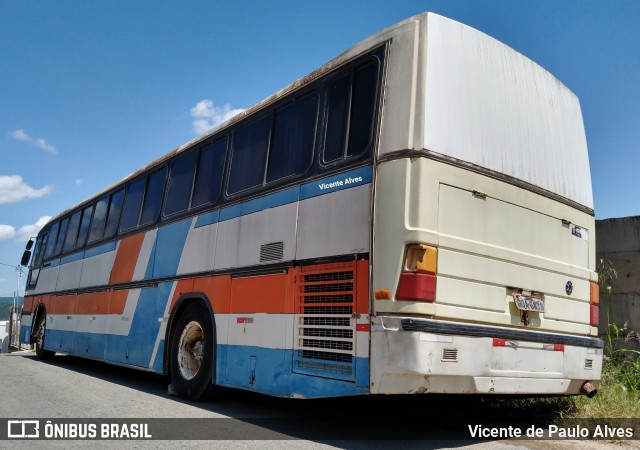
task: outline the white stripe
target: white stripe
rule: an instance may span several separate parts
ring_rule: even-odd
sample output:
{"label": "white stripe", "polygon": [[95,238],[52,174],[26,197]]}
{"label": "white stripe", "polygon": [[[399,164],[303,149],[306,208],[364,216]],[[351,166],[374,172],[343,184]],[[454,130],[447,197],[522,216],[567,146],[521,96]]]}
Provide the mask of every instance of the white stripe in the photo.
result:
{"label": "white stripe", "polygon": [[140,280],[144,279],[148,266],[151,263],[150,258],[155,242],[157,234],[158,229],[153,229],[146,233],[139,253],[136,265],[134,271],[132,281]]}

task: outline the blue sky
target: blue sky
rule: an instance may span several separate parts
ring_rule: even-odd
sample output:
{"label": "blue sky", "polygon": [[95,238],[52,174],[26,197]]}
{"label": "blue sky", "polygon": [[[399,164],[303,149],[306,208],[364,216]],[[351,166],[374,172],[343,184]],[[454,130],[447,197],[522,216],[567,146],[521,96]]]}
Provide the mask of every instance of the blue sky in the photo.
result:
{"label": "blue sky", "polygon": [[640,2],[636,0],[616,1],[517,0],[379,1],[349,0],[297,1],[190,1],[0,0],[0,296],[12,296],[16,285],[16,271],[11,266],[18,264],[26,239],[37,232],[48,216],[54,216],[190,139],[235,109],[248,107],[323,64],[371,34],[420,12],[432,11],[461,22],[497,38],[540,64],[567,85],[580,98],[588,142],[597,219],[640,215],[640,174]]}

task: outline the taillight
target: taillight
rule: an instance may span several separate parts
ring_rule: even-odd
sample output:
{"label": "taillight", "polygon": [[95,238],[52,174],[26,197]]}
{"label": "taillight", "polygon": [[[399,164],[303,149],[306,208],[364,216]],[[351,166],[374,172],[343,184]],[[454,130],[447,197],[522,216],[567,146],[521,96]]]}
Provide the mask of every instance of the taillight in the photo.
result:
{"label": "taillight", "polygon": [[590,286],[590,325],[594,327],[599,327],[599,287],[597,283],[591,281]]}
{"label": "taillight", "polygon": [[403,271],[400,276],[398,287],[396,294],[396,299],[403,300],[409,300],[431,302],[435,301],[437,257],[437,248],[421,244],[412,244],[407,247],[403,264]]}

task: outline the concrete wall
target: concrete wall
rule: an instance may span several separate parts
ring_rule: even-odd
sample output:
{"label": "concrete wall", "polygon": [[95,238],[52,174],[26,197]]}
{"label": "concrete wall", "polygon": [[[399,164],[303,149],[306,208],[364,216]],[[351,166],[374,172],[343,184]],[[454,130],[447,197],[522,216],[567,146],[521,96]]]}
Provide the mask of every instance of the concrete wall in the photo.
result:
{"label": "concrete wall", "polygon": [[[640,216],[608,219],[596,221],[596,260],[599,267],[601,259],[610,260],[613,268],[617,271],[617,277],[611,280],[611,298],[607,299],[606,290],[601,288],[600,293],[600,325],[599,330],[601,335],[606,335],[608,323],[614,323],[621,329],[626,321],[630,330],[640,331]],[[624,344],[627,347],[640,349],[640,342],[636,341]],[[609,309],[609,318],[606,316]]]}

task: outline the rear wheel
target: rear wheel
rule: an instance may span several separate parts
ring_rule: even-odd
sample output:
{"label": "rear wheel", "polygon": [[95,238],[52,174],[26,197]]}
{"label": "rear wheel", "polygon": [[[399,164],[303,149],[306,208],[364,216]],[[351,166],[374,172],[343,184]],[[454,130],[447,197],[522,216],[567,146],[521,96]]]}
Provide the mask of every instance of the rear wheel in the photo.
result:
{"label": "rear wheel", "polygon": [[193,401],[203,400],[210,396],[214,388],[212,376],[215,353],[215,340],[210,312],[202,303],[193,303],[186,308],[179,318],[172,339],[171,348],[170,371],[174,392],[180,396]]}
{"label": "rear wheel", "polygon": [[55,352],[48,350],[44,350],[44,341],[46,329],[46,315],[43,311],[38,317],[33,336],[34,339],[36,356],[40,359],[48,359],[54,356]]}

